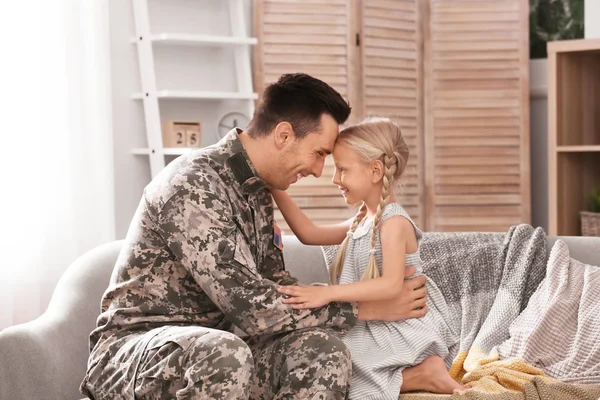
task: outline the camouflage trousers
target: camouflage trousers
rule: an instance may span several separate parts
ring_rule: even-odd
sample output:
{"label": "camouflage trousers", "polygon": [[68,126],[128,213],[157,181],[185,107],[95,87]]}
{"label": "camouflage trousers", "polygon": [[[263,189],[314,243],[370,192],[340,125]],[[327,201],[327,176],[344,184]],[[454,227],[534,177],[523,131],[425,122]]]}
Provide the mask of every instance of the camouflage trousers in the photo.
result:
{"label": "camouflage trousers", "polygon": [[351,365],[349,351],[338,337],[324,329],[308,329],[245,342],[231,333],[200,327],[172,327],[158,328],[142,334],[125,337],[123,343],[117,343],[108,350],[97,363],[91,365],[81,387],[82,392],[92,399],[99,400],[219,399],[250,399],[254,400],[305,399],[344,399],[351,375]]}
{"label": "camouflage trousers", "polygon": [[109,346],[103,346],[104,351],[100,359],[88,366],[88,372],[81,386],[82,393],[95,400],[110,400],[217,399],[247,399],[254,367],[250,349],[239,337],[227,332],[195,326],[170,326],[158,328],[138,334],[134,333],[111,342]]}
{"label": "camouflage trousers", "polygon": [[323,328],[309,328],[270,337],[248,341],[254,357],[255,371],[252,384],[250,399],[254,400],[307,399],[332,400],[345,399],[350,381],[352,367],[349,350],[336,334]]}

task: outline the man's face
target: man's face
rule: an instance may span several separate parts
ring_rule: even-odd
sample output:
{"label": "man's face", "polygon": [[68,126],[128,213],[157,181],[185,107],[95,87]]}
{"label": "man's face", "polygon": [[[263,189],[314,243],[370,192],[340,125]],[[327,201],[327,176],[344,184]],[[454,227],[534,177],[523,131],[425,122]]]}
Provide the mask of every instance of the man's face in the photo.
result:
{"label": "man's face", "polygon": [[320,177],[322,173],[325,159],[327,155],[331,154],[339,132],[339,126],[335,120],[329,114],[323,114],[321,118],[321,131],[310,132],[304,137],[299,139],[294,136],[281,150],[275,167],[277,170],[273,171],[271,185],[280,190],[285,190],[292,184],[297,182],[300,178],[312,175],[316,177]]}

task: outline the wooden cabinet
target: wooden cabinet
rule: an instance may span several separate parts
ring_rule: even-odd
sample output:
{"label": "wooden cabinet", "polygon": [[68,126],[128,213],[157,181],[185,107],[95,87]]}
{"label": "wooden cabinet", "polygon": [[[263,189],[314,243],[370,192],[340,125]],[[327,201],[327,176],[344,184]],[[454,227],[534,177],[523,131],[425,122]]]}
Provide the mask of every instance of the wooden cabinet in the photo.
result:
{"label": "wooden cabinet", "polygon": [[[495,2],[471,0],[259,0],[255,2],[255,32],[259,42],[254,55],[255,88],[260,94],[266,82],[275,81],[282,73],[305,72],[327,81],[350,101],[353,111],[350,123],[371,115],[387,115],[400,125],[411,152],[408,168],[402,187],[401,201],[419,225],[430,231],[504,231],[511,225],[530,221],[528,42],[528,0],[506,0]],[[290,188],[290,193],[316,222],[336,222],[354,214],[356,210],[347,210],[337,189],[329,183],[334,170],[329,162],[320,181],[305,179]]]}
{"label": "wooden cabinet", "polygon": [[579,212],[587,210],[592,188],[600,186],[600,39],[583,39],[548,43],[548,118],[549,140],[548,144],[549,198],[549,235],[581,235],[581,229]]}

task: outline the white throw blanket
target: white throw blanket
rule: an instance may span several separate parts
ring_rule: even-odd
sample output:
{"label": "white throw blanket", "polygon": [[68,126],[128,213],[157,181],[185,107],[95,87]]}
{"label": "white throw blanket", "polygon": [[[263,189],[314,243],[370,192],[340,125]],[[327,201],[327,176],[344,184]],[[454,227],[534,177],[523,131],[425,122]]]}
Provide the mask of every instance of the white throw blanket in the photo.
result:
{"label": "white throw blanket", "polygon": [[510,328],[510,338],[497,348],[501,358],[517,357],[541,369],[549,376],[566,382],[600,385],[600,267],[587,265],[571,258],[567,245],[559,239],[552,249],[547,266],[545,279],[530,299],[526,308],[513,323]]}

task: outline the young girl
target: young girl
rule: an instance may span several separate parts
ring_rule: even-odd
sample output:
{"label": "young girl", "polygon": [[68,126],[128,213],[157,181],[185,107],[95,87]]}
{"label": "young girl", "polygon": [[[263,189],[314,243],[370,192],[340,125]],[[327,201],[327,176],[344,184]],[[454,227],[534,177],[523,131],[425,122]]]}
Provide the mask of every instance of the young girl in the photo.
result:
{"label": "young girl", "polygon": [[[377,117],[347,128],[340,133],[333,152],[335,171],[333,183],[339,187],[347,204],[362,204],[355,218],[339,225],[315,226],[285,192],[273,190],[273,196],[287,223],[302,243],[313,245],[326,245],[341,244],[338,254],[330,268],[331,286],[282,286],[277,290],[291,297],[285,301],[296,309],[315,308],[336,301],[350,302],[384,300],[394,298],[401,290],[407,265],[415,265],[418,275],[422,270],[419,248],[422,233],[396,199],[393,187],[405,170],[409,152],[398,126],[387,119]],[[349,399],[397,399],[400,391],[424,390],[437,393],[450,393],[462,387],[451,378],[447,370],[457,352],[458,337],[446,323],[448,310],[445,300],[436,285],[428,279],[427,283],[428,295],[427,303],[429,310],[424,317],[396,322],[366,321],[359,322],[342,337],[351,352],[353,368]]]}

